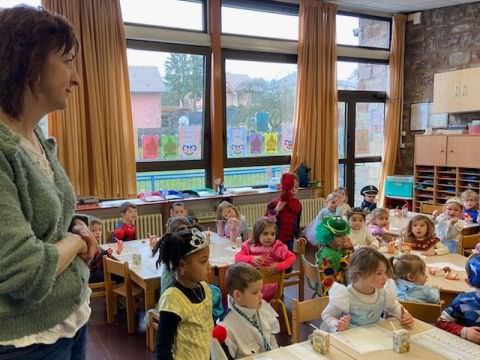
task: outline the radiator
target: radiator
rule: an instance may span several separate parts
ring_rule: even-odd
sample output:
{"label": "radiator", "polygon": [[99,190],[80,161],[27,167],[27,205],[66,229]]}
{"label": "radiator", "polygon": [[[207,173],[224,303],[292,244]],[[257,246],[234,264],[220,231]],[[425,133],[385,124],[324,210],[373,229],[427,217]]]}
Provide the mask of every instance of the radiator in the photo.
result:
{"label": "radiator", "polygon": [[[154,234],[158,236],[163,236],[163,229],[162,214],[148,214],[146,215],[140,215],[137,217],[136,226],[137,238],[140,239],[147,238],[150,234]],[[103,226],[102,243],[112,242],[111,235],[118,222],[121,221],[121,218],[112,218],[108,219],[103,219]]]}
{"label": "radiator", "polygon": [[256,204],[251,204],[239,205],[238,207],[240,214],[244,215],[248,226],[253,227],[257,220],[263,216],[265,215],[267,208],[267,203],[258,203]]}
{"label": "radiator", "polygon": [[302,228],[308,225],[317,216],[318,212],[322,209],[324,200],[323,198],[314,198],[312,199],[304,199],[300,200],[300,201],[302,205],[302,210],[301,223],[300,225]]}

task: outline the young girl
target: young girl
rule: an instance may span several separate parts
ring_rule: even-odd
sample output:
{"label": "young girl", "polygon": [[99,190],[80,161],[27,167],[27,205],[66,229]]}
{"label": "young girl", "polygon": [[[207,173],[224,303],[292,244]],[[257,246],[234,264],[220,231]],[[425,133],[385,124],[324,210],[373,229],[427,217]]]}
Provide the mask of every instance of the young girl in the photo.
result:
{"label": "young girl", "polygon": [[469,221],[474,223],[478,222],[479,213],[478,208],[478,203],[479,197],[478,193],[470,189],[463,191],[461,197],[464,209],[464,213],[463,216],[465,221]]}
{"label": "young girl", "polygon": [[206,282],[210,269],[209,258],[209,239],[196,228],[165,234],[160,241],[159,262],[165,265],[167,270],[174,270],[176,274],[176,279],[173,285],[164,291],[159,301],[158,308],[160,312],[160,318],[158,328],[156,350],[156,358],[161,360],[188,359],[193,354],[202,359],[209,359],[213,325],[212,312],[212,297],[211,292]]}
{"label": "young girl", "polygon": [[329,302],[322,314],[322,328],[330,332],[343,331],[351,327],[363,326],[377,323],[385,312],[393,315],[400,320],[401,325],[409,328],[413,326],[414,319],[400,304],[396,298],[396,290],[393,280],[389,280],[391,273],[390,263],[381,253],[370,247],[363,247],[353,252],[348,271],[349,287],[335,283],[329,292]]}
{"label": "young girl", "polygon": [[216,215],[216,220],[223,220],[224,228],[224,233],[227,238],[230,238],[235,232],[237,236],[242,236],[242,239],[246,239],[248,234],[248,230],[245,218],[233,204],[225,200],[218,205]]}
{"label": "young girl", "polygon": [[397,291],[397,296],[400,300],[438,304],[440,301],[440,294],[438,289],[425,285],[427,279],[426,272],[426,267],[425,263],[419,256],[411,254],[407,254],[397,257],[391,257],[390,261],[393,269]]}
{"label": "young girl", "polygon": [[369,233],[375,237],[379,242],[382,246],[386,243],[386,239],[384,237],[385,231],[389,226],[389,213],[388,209],[381,208],[377,208],[372,211],[371,216],[370,222],[368,224],[367,228]]}
{"label": "young girl", "polygon": [[350,237],[353,247],[356,248],[363,246],[371,246],[375,248],[379,248],[379,243],[377,239],[367,232],[365,223],[366,219],[366,215],[364,211],[360,208],[355,208],[346,213],[351,229]]}
{"label": "young girl", "polygon": [[337,216],[324,218],[323,222],[318,226],[316,239],[319,248],[316,254],[316,262],[319,268],[321,283],[324,295],[328,294],[329,290],[335,281],[342,283],[345,281],[345,272],[347,268],[352,248],[351,241],[347,236],[350,231],[350,225],[341,217]]}
{"label": "young girl", "polygon": [[329,217],[333,217],[339,215],[336,210],[339,210],[338,206],[340,199],[340,195],[334,192],[327,195],[326,200],[325,198],[326,207],[321,209],[315,218],[306,228],[304,232],[307,239],[310,243],[315,245],[316,241],[315,240],[315,234],[320,223],[321,224],[324,218]]}
{"label": "young girl", "polygon": [[[291,268],[296,259],[295,254],[288,250],[287,246],[279,240],[276,239],[276,225],[274,220],[267,217],[264,217],[256,222],[253,229],[253,239],[243,242],[241,250],[235,256],[235,262],[241,262],[250,264],[258,268],[268,268],[274,272],[280,272]],[[276,288],[276,284],[267,284],[262,287],[263,298],[267,301],[271,300],[275,294]]]}
{"label": "young girl", "polygon": [[446,201],[443,213],[437,217],[437,213],[434,212],[433,216],[436,223],[436,233],[442,243],[448,248],[451,253],[457,253],[458,239],[465,224],[460,218],[461,218],[463,210],[463,206],[460,200],[456,198],[451,198]]}
{"label": "young girl", "polygon": [[340,187],[336,189],[333,191],[339,195],[337,207],[337,215],[344,216],[346,216],[349,211],[351,211],[351,207],[350,206],[347,202],[346,188],[344,187]]}
{"label": "young girl", "polygon": [[266,215],[269,216],[274,216],[276,219],[278,239],[287,245],[290,250],[292,251],[294,239],[300,234],[300,223],[302,208],[300,201],[296,197],[299,185],[297,176],[295,174],[287,172],[282,175],[280,185],[282,193],[279,197],[272,200],[268,205]]}
{"label": "young girl", "polygon": [[423,255],[427,256],[442,255],[448,254],[449,252],[448,248],[440,242],[440,241],[435,235],[435,228],[432,220],[428,217],[424,215],[415,215],[408,223],[406,234],[407,241],[413,250],[421,250]]}

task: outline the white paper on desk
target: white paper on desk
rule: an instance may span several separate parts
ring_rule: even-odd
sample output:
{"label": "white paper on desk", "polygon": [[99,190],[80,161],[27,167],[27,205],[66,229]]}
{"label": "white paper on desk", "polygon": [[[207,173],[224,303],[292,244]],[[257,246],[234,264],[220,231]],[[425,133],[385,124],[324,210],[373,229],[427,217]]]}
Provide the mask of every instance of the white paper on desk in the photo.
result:
{"label": "white paper on desk", "polygon": [[333,333],[332,336],[350,347],[354,350],[361,354],[383,350],[393,350],[393,343],[392,332],[375,325],[366,326],[357,328],[353,328],[345,331]]}
{"label": "white paper on desk", "polygon": [[303,360],[318,359],[326,359],[328,358],[314,351],[312,347],[307,343],[303,343],[305,344],[300,344],[295,346],[291,346],[284,349],[286,353],[287,351],[291,356],[287,357],[284,358],[286,359],[292,359],[293,355],[293,359]]}
{"label": "white paper on desk", "polygon": [[448,267],[453,270],[458,272],[461,271],[465,271],[465,269],[454,264],[446,262],[436,262],[434,263],[428,263],[427,266],[428,267],[440,269],[445,268],[443,267]]}
{"label": "white paper on desk", "polygon": [[230,242],[231,242],[229,238],[218,236],[217,234],[213,233],[211,233],[210,238],[210,242],[214,244],[222,245],[227,244]]}

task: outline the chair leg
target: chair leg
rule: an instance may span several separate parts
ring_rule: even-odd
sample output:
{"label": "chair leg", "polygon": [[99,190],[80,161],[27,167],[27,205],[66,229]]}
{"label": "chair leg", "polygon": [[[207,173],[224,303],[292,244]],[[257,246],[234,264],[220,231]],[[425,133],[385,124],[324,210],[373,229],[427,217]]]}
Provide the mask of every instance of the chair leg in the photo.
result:
{"label": "chair leg", "polygon": [[292,334],[290,323],[284,302],[280,300],[273,300],[271,304],[275,309],[281,318],[283,327],[283,329],[288,336],[291,336]]}
{"label": "chair leg", "polygon": [[126,299],[126,307],[127,325],[127,329],[129,334],[130,334],[134,333],[136,329],[135,322],[135,306],[132,297],[127,296]]}
{"label": "chair leg", "polygon": [[107,319],[107,324],[111,324],[114,322],[115,314],[116,314],[115,309],[114,301],[116,301],[116,297],[111,294],[106,293],[105,296],[106,307]]}

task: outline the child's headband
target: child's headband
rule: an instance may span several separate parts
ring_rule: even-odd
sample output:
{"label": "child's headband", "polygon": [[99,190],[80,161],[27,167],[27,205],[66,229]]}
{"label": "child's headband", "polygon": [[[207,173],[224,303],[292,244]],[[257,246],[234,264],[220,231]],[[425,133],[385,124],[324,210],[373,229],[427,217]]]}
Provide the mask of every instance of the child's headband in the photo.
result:
{"label": "child's headband", "polygon": [[189,244],[192,248],[191,250],[187,252],[184,256],[188,256],[209,246],[210,242],[208,238],[199,230],[197,228],[193,228],[191,229],[192,237],[189,243]]}

